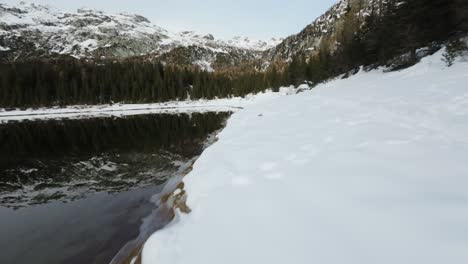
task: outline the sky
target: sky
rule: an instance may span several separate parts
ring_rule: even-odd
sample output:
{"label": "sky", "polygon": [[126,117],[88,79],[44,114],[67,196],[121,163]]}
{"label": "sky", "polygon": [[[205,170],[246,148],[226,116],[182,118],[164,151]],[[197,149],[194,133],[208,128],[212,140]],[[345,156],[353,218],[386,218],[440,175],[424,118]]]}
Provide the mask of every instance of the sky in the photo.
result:
{"label": "sky", "polygon": [[[220,38],[231,38],[235,36],[245,36],[257,39],[265,39],[273,37],[285,37],[297,33],[316,18],[322,14],[338,0],[30,0],[26,2],[48,4],[62,10],[71,12],[81,7],[88,7],[113,13],[124,12],[139,14],[149,18],[154,24],[173,31],[193,30],[202,33],[210,33]],[[9,4],[17,4],[19,0],[0,0]]]}

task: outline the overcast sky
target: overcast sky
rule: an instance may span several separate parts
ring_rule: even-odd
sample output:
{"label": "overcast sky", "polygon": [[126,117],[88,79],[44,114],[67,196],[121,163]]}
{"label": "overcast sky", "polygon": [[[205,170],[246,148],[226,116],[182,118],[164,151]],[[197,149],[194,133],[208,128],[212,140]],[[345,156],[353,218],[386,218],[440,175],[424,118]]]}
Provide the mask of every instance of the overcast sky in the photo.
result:
{"label": "overcast sky", "polygon": [[[333,5],[338,0],[30,0],[29,2],[48,4],[66,11],[74,11],[80,7],[88,7],[111,12],[128,12],[142,15],[150,19],[153,23],[170,30],[180,31],[185,30],[193,30],[203,33],[211,33],[218,37],[229,38],[238,35],[262,39],[273,37],[284,37],[298,32]],[[18,0],[0,0],[10,4],[18,3]]]}

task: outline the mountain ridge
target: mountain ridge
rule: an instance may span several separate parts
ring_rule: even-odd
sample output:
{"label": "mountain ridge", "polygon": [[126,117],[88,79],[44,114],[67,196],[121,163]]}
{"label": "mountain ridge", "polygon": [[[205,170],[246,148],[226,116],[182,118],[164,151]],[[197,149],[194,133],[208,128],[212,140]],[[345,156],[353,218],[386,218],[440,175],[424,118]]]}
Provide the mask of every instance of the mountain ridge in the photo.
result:
{"label": "mountain ridge", "polygon": [[299,54],[308,56],[316,54],[322,44],[326,45],[328,50],[334,51],[340,44],[339,39],[344,27],[345,19],[349,14],[358,17],[358,25],[354,25],[356,29],[363,26],[365,18],[374,12],[378,12],[387,2],[387,0],[339,0],[323,14],[317,18],[298,33],[287,37],[278,45],[266,51],[265,58],[272,61],[290,61],[295,56]]}
{"label": "mountain ridge", "polygon": [[210,33],[205,35],[190,31],[175,33],[151,23],[149,19],[139,15],[126,13],[110,14],[97,10],[86,8],[80,8],[75,13],[64,12],[49,6],[22,2],[17,6],[10,6],[6,4],[0,3],[0,52],[4,52],[3,59],[13,60],[26,57],[37,57],[55,55],[69,55],[77,58],[90,57],[116,57],[121,58],[148,55],[155,57],[162,57],[176,48],[203,50],[190,61],[194,64],[200,61],[207,65],[216,64],[216,57],[220,54],[232,54],[233,59],[225,64],[235,65],[248,60],[250,61],[260,57],[262,52],[278,44],[282,39],[273,39],[266,41],[254,40],[244,37],[236,37],[230,40],[215,39]]}

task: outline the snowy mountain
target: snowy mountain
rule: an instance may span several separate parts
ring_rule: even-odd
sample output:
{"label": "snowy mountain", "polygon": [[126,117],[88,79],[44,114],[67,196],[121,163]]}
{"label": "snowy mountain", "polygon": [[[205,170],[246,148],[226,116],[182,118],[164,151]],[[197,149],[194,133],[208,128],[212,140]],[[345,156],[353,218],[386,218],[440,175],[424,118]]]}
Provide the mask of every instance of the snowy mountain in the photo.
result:
{"label": "snowy mountain", "polygon": [[[203,35],[192,32],[173,33],[151,23],[147,18],[137,15],[124,13],[118,14],[109,14],[96,10],[83,8],[74,13],[66,13],[48,6],[22,2],[15,7],[0,3],[0,58],[12,60],[31,57],[57,55],[70,55],[76,57],[129,57],[147,55],[155,57],[161,57],[168,60],[179,56],[172,56],[170,52],[176,49],[179,54],[182,50],[185,57],[183,63],[193,63],[203,65],[209,68],[213,65],[234,65],[259,58],[263,51],[271,48],[278,44],[281,40],[258,41],[240,37],[227,41],[216,39],[211,35]],[[180,63],[180,61],[167,61],[171,62]]]}
{"label": "snowy mountain", "polygon": [[266,60],[287,60],[297,54],[310,54],[318,51],[321,45],[325,45],[331,50],[335,49],[339,43],[339,37],[343,30],[346,16],[351,13],[356,16],[362,26],[365,17],[369,16],[373,12],[379,12],[381,6],[388,0],[340,0],[327,11],[313,22],[307,26],[299,33],[288,37],[275,47],[267,51],[264,56]]}
{"label": "snowy mountain", "polygon": [[255,65],[267,65],[272,61],[286,61],[296,54],[311,54],[317,51],[321,45],[327,45],[331,51],[339,45],[339,37],[343,30],[346,16],[351,13],[360,19],[361,25],[366,16],[373,12],[378,12],[379,8],[387,0],[341,0],[298,34],[290,36],[285,39],[255,40],[243,37],[236,37],[230,40],[220,40],[209,34],[205,35],[190,31],[175,33],[153,24],[143,16],[125,13],[117,14],[109,14],[96,10],[83,8],[74,13],[63,12],[52,7],[22,2],[15,7],[0,3],[0,59],[11,60],[54,55],[70,55],[76,57],[123,57],[146,56],[150,58],[183,65],[198,65],[206,71],[230,66]]}
{"label": "snowy mountain", "polygon": [[[296,54],[314,55],[323,46],[332,51],[339,46],[345,28],[350,26],[354,29],[363,25],[366,17],[373,13],[377,13],[388,0],[340,0],[326,12],[298,33],[283,39],[255,40],[239,36],[229,40],[216,39],[212,34],[201,34],[191,31],[171,32],[151,23],[147,18],[137,15],[124,13],[118,14],[109,14],[96,10],[83,8],[74,13],[67,13],[48,6],[27,3],[23,2],[15,7],[0,3],[0,60],[15,60],[33,57],[60,55],[70,55],[76,57],[93,57],[120,58],[142,56],[182,65],[197,65],[209,71],[226,67],[252,65],[264,68],[274,61],[288,61]],[[347,19],[351,16],[355,18],[352,24]]]}

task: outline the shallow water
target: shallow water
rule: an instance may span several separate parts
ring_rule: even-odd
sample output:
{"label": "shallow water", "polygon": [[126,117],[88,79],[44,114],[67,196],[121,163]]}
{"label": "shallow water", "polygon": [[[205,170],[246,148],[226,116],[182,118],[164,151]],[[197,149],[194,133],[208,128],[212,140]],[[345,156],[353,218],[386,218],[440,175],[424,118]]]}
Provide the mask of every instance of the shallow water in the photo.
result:
{"label": "shallow water", "polygon": [[[175,176],[201,152],[207,137],[221,128],[229,113],[207,113],[186,115],[143,115],[120,118],[96,118],[73,120],[58,120],[11,122],[0,126],[0,263],[108,263],[129,242],[137,238],[140,232],[150,232],[153,230],[142,230],[143,219],[156,210],[156,204],[151,201],[151,197],[161,192],[165,181]],[[164,225],[164,219],[158,219],[159,223],[152,223],[150,229],[157,229]]]}

